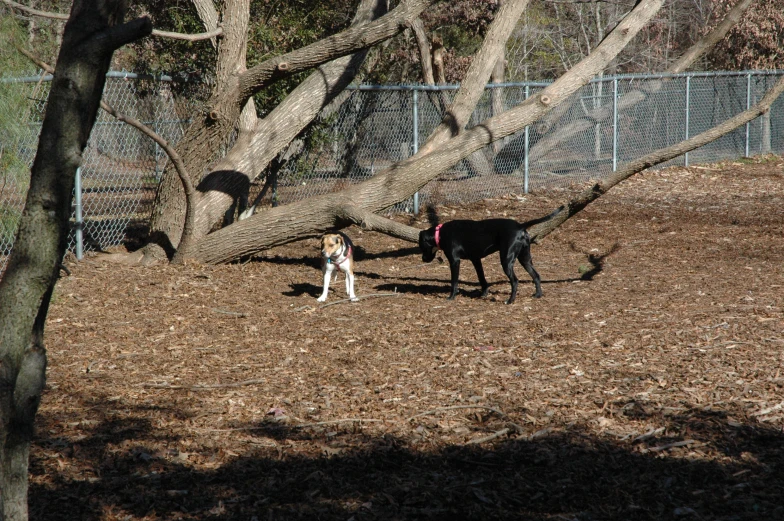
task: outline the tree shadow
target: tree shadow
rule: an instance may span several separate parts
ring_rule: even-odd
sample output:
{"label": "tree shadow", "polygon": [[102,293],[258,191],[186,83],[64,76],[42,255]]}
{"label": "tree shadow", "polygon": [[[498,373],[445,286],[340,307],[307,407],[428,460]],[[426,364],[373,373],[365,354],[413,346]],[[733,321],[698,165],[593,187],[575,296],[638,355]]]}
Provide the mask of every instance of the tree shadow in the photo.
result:
{"label": "tree shadow", "polygon": [[[585,426],[571,424],[529,433],[512,430],[489,445],[441,445],[438,418],[427,417],[397,423],[386,433],[371,434],[354,424],[312,426],[304,429],[272,421],[234,426],[259,443],[249,445],[245,453],[218,459],[216,464],[191,465],[178,449],[176,432],[150,424],[141,410],[126,404],[133,416],[120,422],[107,417],[76,442],[47,437],[46,423],[57,420],[42,414],[40,424],[44,425],[34,443],[31,472],[34,477],[44,471],[41,462],[55,451],[68,452],[57,457],[78,458],[84,479],[68,479],[51,474],[46,485],[33,484],[30,489],[30,520],[168,519],[361,520],[389,519],[482,520],[670,520],[674,519],[753,520],[784,519],[784,508],[780,500],[784,491],[784,435],[780,429],[730,420],[730,411],[686,407],[684,413],[672,417],[657,411],[646,413],[653,422],[666,428],[666,436],[638,440],[591,434]],[[509,427],[501,416],[464,414],[470,428],[466,438],[474,439]],[[690,447],[659,448],[674,440],[686,439],[697,449],[689,456]],[[700,451],[714,450],[725,457],[701,458]],[[303,450],[282,450],[297,446]]]}

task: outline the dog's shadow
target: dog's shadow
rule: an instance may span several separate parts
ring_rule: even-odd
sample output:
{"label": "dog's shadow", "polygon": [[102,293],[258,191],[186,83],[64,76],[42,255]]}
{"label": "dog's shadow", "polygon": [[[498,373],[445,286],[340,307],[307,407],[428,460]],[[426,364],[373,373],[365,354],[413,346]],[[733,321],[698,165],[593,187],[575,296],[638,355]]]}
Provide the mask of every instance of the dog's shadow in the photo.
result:
{"label": "dog's shadow", "polygon": [[303,295],[308,295],[313,297],[317,297],[321,295],[322,288],[314,284],[310,283],[290,283],[291,290],[284,292],[283,291],[283,295],[294,297],[302,296]]}

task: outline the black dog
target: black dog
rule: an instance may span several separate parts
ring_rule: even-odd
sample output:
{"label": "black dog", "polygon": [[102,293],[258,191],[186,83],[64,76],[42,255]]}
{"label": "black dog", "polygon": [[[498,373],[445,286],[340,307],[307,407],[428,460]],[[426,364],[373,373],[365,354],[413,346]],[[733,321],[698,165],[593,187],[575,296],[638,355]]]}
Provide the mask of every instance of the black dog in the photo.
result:
{"label": "black dog", "polygon": [[534,297],[542,297],[540,277],[533,266],[530,251],[530,239],[526,228],[550,219],[559,213],[564,208],[561,207],[548,216],[521,223],[511,219],[490,219],[478,221],[466,220],[454,220],[419,232],[419,245],[424,262],[431,262],[439,249],[443,250],[450,264],[451,276],[451,294],[448,299],[453,300],[457,294],[460,260],[464,258],[472,262],[476,270],[482,290],[481,297],[487,296],[489,287],[483,271],[481,259],[498,250],[502,266],[511,283],[512,291],[506,303],[511,304],[515,301],[518,283],[514,270],[514,263],[517,258],[533,279],[536,289]]}

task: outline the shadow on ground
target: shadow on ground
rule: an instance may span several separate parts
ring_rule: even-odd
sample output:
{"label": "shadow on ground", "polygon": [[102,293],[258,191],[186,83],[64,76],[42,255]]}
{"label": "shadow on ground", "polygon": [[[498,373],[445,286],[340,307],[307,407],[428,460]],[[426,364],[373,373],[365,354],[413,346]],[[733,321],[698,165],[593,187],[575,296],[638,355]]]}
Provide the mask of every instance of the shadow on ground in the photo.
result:
{"label": "shadow on ground", "polygon": [[[77,441],[45,435],[53,418],[42,415],[31,466],[33,477],[42,475],[46,459],[76,459],[81,469],[81,480],[49,474],[47,484],[30,486],[31,520],[166,519],[319,520],[433,519],[564,520],[661,520],[684,519],[738,520],[784,519],[781,497],[784,493],[784,435],[778,430],[738,423],[724,411],[692,410],[673,416],[625,407],[666,427],[667,435],[637,441],[590,437],[578,424],[559,432],[517,433],[504,418],[490,413],[482,417],[473,416],[471,439],[507,426],[508,433],[489,443],[431,449],[439,435],[435,418],[398,423],[386,433],[368,434],[354,424],[314,426],[303,430],[273,421],[236,427],[238,434],[250,439],[245,453],[224,455],[218,446],[196,466],[189,460],[195,455],[177,450],[179,438],[171,431],[153,427],[129,402],[129,420],[106,420],[92,426],[89,435]],[[699,458],[700,447],[723,454],[724,463]],[[304,446],[321,447],[321,453],[304,453]],[[690,440],[686,445],[660,449],[677,441]],[[172,406],[167,413],[181,416]]]}

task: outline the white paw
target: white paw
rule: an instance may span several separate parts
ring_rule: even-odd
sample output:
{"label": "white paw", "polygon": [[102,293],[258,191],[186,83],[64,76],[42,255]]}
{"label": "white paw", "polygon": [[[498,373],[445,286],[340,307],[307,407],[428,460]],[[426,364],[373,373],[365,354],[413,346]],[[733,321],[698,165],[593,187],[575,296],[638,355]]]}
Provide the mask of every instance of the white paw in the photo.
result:
{"label": "white paw", "polygon": [[325,302],[327,300],[327,296],[323,295],[316,300],[319,302]]}
{"label": "white paw", "polygon": [[350,300],[352,302],[357,302],[361,300],[359,298],[355,296],[356,297],[351,297]]}

